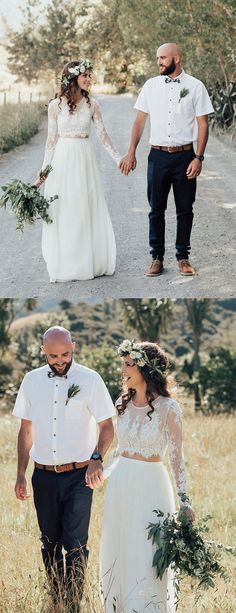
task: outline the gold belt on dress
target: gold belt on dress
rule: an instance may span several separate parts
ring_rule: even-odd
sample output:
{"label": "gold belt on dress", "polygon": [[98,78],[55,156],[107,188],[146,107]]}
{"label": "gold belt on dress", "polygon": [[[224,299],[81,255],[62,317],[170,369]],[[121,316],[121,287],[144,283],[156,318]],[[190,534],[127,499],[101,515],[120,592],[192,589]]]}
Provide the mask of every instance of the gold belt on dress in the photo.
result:
{"label": "gold belt on dress", "polygon": [[89,137],[89,135],[75,135],[70,134],[66,135],[58,135],[58,138],[74,138],[85,139]]}

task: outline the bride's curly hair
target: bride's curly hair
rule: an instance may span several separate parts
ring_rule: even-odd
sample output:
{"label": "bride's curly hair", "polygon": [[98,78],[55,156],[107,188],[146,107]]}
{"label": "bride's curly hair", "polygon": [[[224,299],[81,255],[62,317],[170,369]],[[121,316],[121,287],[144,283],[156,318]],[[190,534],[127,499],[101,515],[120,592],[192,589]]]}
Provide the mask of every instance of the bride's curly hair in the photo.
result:
{"label": "bride's curly hair", "polygon": [[[69,72],[69,68],[73,68],[79,64],[82,60],[72,61],[67,63],[64,67],[62,73],[60,84],[60,88],[58,93],[58,97],[60,100],[59,107],[61,102],[62,96],[67,99],[67,103],[69,107],[69,113],[72,114],[76,108],[77,100],[76,100],[79,87],[77,82],[78,76],[74,76],[73,78],[67,79],[71,76]],[[91,104],[88,92],[85,90],[81,89],[81,95],[85,98],[88,105],[90,106]]]}
{"label": "bride's curly hair", "polygon": [[[168,373],[169,361],[167,356],[158,344],[149,342],[139,342],[141,343],[136,343],[145,353],[149,362],[156,360],[158,364],[158,370],[153,370],[149,363],[142,366],[137,365],[147,385],[146,394],[147,402],[151,409],[146,413],[151,421],[151,415],[154,411],[154,407],[152,403],[157,396],[170,397],[170,392],[168,388]],[[136,393],[136,390],[132,388],[127,389],[125,384],[123,384],[123,392],[116,406],[117,408],[118,415],[124,414],[127,405]],[[127,357],[129,354],[127,351]]]}

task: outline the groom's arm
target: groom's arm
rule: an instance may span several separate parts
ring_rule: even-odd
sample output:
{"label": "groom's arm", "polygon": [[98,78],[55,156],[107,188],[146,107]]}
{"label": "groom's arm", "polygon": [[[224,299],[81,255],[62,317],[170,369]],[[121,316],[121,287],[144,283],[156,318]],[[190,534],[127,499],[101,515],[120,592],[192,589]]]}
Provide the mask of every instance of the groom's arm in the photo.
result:
{"label": "groom's arm", "polygon": [[137,163],[135,155],[137,146],[142,136],[146,120],[148,114],[142,111],[138,111],[132,128],[130,144],[128,152],[121,160],[119,166],[123,174],[128,175],[131,169],[134,170],[136,167]]}
{"label": "groom's arm", "polygon": [[25,477],[25,473],[28,465],[29,459],[29,453],[31,448],[33,444],[33,427],[32,422],[28,420],[22,419],[20,428],[18,436],[18,462],[17,477],[15,487],[15,491],[16,497],[20,500],[26,500],[29,496],[27,492],[27,482]]}
{"label": "groom's arm", "polygon": [[[112,418],[109,418],[98,423],[99,431],[99,436],[96,448],[93,450],[99,452],[103,458],[111,444],[114,436],[114,429],[113,425]],[[86,474],[86,484],[93,489],[100,487],[103,483],[104,479],[103,474],[103,468],[101,460],[90,460],[90,462]]]}

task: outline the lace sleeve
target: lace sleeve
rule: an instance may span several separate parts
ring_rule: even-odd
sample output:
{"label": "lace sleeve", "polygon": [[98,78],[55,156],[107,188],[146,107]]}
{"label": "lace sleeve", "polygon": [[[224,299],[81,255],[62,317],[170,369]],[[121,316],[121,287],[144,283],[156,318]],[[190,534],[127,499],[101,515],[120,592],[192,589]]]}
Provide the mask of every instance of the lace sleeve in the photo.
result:
{"label": "lace sleeve", "polygon": [[93,99],[94,109],[93,107],[92,119],[97,133],[100,140],[108,152],[111,157],[119,164],[121,157],[118,151],[113,144],[109,135],[108,134],[104,125],[100,107],[97,101]]}
{"label": "lace sleeve", "polygon": [[45,148],[44,161],[43,159],[42,169],[44,169],[47,164],[50,164],[58,137],[57,115],[58,113],[58,100],[57,99],[50,101],[48,108],[48,134]]}
{"label": "lace sleeve", "polygon": [[185,466],[182,445],[182,413],[179,404],[175,401],[171,401],[171,405],[167,417],[167,435],[168,451],[173,475],[175,482],[178,495],[180,499],[180,506],[190,506],[190,502],[187,493],[187,488],[185,470]]}
{"label": "lace sleeve", "polygon": [[117,463],[120,455],[118,440],[117,435],[117,420],[116,417],[114,421],[115,431],[115,446],[113,450],[110,455],[109,460],[104,464],[103,469],[103,475],[105,479],[109,478]]}

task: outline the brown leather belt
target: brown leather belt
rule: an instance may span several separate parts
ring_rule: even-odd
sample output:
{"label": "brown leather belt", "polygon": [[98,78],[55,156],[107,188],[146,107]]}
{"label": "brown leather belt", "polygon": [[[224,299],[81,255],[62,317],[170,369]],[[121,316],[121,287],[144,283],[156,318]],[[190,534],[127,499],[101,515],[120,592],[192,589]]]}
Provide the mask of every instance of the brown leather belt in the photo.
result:
{"label": "brown leather belt", "polygon": [[172,147],[165,146],[161,146],[157,145],[155,146],[151,145],[151,149],[155,149],[168,152],[170,153],[174,152],[187,151],[192,149],[193,148],[193,144],[191,143],[183,145]]}
{"label": "brown leather belt", "polygon": [[60,465],[46,465],[40,464],[36,462],[34,463],[36,468],[42,469],[48,471],[52,471],[57,473],[61,473],[71,471],[71,470],[83,468],[89,464],[89,460],[85,460],[87,461],[80,462],[76,462]]}

